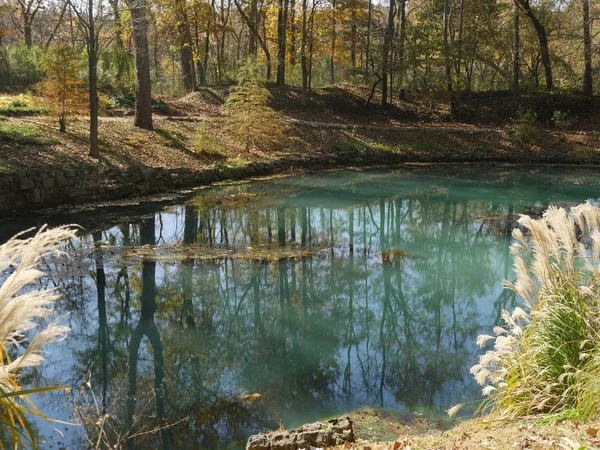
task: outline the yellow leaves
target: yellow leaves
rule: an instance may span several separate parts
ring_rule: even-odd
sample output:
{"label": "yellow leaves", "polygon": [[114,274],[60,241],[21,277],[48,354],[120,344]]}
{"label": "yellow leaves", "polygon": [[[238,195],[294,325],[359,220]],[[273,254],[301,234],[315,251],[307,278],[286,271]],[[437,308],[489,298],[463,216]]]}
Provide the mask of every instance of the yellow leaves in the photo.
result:
{"label": "yellow leaves", "polygon": [[248,402],[253,402],[257,400],[261,397],[261,394],[257,393],[253,393],[251,394],[247,394],[242,396],[242,398]]}

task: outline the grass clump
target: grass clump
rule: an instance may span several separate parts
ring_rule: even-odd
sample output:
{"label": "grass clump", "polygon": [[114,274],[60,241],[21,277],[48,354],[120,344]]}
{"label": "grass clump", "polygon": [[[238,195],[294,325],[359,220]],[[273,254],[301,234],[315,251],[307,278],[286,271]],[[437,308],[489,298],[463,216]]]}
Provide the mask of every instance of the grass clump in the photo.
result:
{"label": "grass clump", "polygon": [[226,154],[226,148],[217,135],[214,122],[210,124],[204,121],[198,125],[198,126],[192,140],[192,147],[194,152],[219,157],[225,157],[222,155]]}
{"label": "grass clump", "polygon": [[182,149],[186,149],[186,145],[184,141],[182,136],[175,132],[174,131],[162,128],[156,128],[155,133],[160,136],[164,139],[167,146],[174,148]]}
{"label": "grass clump", "polygon": [[0,142],[16,143],[30,145],[53,145],[60,142],[55,138],[48,138],[40,137],[38,129],[35,126],[10,123],[4,123],[0,122]]}
{"label": "grass clump", "polygon": [[600,208],[586,203],[568,210],[550,207],[538,221],[524,215],[518,220],[525,233],[518,228],[512,233],[515,241],[511,248],[514,259],[515,282],[505,284],[522,298],[524,304],[511,312],[503,311],[504,326],[494,328],[494,335],[478,336],[478,344],[485,346],[493,340],[493,348],[482,355],[479,362],[471,370],[487,398],[480,407],[511,418],[535,414],[575,417],[586,419],[598,418],[600,410]]}

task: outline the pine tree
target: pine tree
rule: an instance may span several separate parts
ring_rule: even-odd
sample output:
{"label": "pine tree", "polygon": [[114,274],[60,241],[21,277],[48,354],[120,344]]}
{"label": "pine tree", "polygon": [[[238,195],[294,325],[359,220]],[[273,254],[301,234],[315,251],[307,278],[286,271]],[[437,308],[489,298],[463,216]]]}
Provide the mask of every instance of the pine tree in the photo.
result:
{"label": "pine tree", "polygon": [[227,114],[225,130],[231,133],[244,143],[246,151],[250,151],[251,147],[259,147],[265,145],[272,145],[285,141],[284,128],[284,122],[280,115],[269,106],[271,95],[261,78],[260,71],[254,58],[248,58],[239,71],[237,77],[238,84],[232,88],[225,105]]}
{"label": "pine tree", "polygon": [[66,121],[69,116],[79,112],[86,107],[86,94],[82,80],[78,76],[80,69],[80,63],[79,56],[72,47],[66,45],[63,45],[52,48],[45,56],[43,62],[43,68],[49,78],[43,83],[42,93],[48,98],[48,105],[50,109],[58,118],[61,133],[66,133]]}

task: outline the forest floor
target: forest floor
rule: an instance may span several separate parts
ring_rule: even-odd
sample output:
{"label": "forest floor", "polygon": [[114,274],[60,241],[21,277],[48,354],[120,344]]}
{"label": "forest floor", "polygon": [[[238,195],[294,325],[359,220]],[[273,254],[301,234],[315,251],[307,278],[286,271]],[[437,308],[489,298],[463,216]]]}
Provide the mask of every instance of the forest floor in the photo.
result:
{"label": "forest floor", "polygon": [[[308,110],[299,105],[298,92],[291,90],[285,104],[276,99],[273,105],[288,118],[288,139],[278,147],[247,152],[221,130],[223,121],[221,106],[225,93],[216,88],[204,90],[170,102],[171,115],[155,115],[155,131],[151,132],[134,128],[129,109],[115,110],[100,118],[100,161],[87,157],[87,139],[88,121],[83,117],[70,118],[67,134],[59,134],[56,119],[40,114],[3,116],[0,107],[0,173],[41,166],[91,166],[124,167],[135,163],[153,167],[201,169],[216,164],[238,166],[250,161],[267,161],[320,153],[343,154],[389,153],[406,161],[502,161],[595,164],[600,162],[600,122],[593,113],[581,117],[573,126],[574,130],[562,130],[540,127],[535,137],[524,139],[511,134],[510,119],[511,98],[489,99],[478,106],[479,114],[470,112],[477,107],[469,103],[463,107],[465,119],[451,120],[443,106],[433,109],[427,106],[408,103],[401,109],[395,105],[383,112],[376,106],[364,107],[364,97],[343,88],[317,90]],[[546,100],[524,98],[523,103],[541,104],[539,116],[543,116]],[[587,111],[579,105],[578,112]],[[478,121],[468,120],[473,115]]]}
{"label": "forest floor", "polygon": [[[302,107],[300,90],[290,88],[285,100],[275,97],[272,104],[287,120],[286,140],[275,146],[245,151],[242,145],[224,131],[224,114],[222,106],[227,95],[227,87],[204,88],[179,99],[165,99],[169,114],[155,114],[155,131],[134,128],[131,108],[113,108],[104,112],[100,120],[100,159],[90,158],[87,146],[89,121],[84,117],[70,118],[65,135],[59,133],[57,119],[49,116],[38,107],[36,96],[0,96],[0,174],[18,174],[31,171],[77,169],[82,184],[108,179],[117,171],[126,172],[132,167],[184,170],[196,173],[216,168],[221,171],[236,170],[253,163],[263,163],[280,167],[276,171],[315,167],[337,167],[414,162],[495,162],[549,164],[600,164],[600,101],[565,95],[546,95],[514,97],[500,95],[464,100],[459,116],[451,116],[445,104],[429,100],[396,102],[384,111],[375,104],[365,105],[368,89],[346,85],[315,90],[309,107]],[[539,122],[533,136],[514,135],[512,118],[518,108],[535,110]],[[569,130],[552,128],[550,119],[556,110],[569,112],[572,123]],[[22,107],[11,107],[16,98]]]}
{"label": "forest floor", "polygon": [[335,450],[353,449],[358,450],[472,450],[484,449],[495,450],[521,450],[525,449],[536,450],[580,450],[600,448],[599,423],[583,424],[572,421],[552,422],[545,422],[538,418],[533,417],[516,420],[503,420],[492,417],[486,417],[462,421],[440,420],[431,420],[415,414],[411,418],[394,412],[369,408],[364,408],[348,414],[354,423],[356,443],[336,447]]}

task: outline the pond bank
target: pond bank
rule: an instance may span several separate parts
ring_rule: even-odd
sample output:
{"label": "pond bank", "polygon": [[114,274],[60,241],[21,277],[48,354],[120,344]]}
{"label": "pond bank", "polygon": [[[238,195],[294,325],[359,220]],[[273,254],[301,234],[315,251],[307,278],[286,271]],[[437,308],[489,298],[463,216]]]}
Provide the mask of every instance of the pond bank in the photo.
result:
{"label": "pond bank", "polygon": [[[396,437],[391,439],[381,439],[368,437],[362,439],[360,429],[361,421],[356,414],[352,414],[351,418],[358,421],[357,441],[351,445],[332,447],[336,450],[433,450],[471,450],[475,449],[506,450],[520,450],[524,449],[541,450],[558,449],[579,450],[600,448],[600,439],[598,435],[598,423],[586,424],[573,421],[544,422],[538,417],[532,417],[509,420],[486,416],[457,423],[452,427],[445,426],[423,419],[416,419],[411,422],[407,421],[399,423]],[[384,416],[381,420],[376,418],[370,428],[393,428],[396,422]]]}
{"label": "pond bank", "polygon": [[193,142],[197,124],[159,118],[154,132],[135,129],[128,120],[101,119],[101,126],[105,129],[100,160],[88,157],[85,135],[87,125],[85,120],[79,119],[72,124],[70,134],[59,135],[51,118],[35,118],[11,118],[8,123],[16,130],[34,128],[38,134],[10,141],[0,138],[0,217],[18,215],[66,205],[78,205],[93,202],[103,202],[162,194],[205,185],[224,180],[237,180],[303,170],[392,165],[403,163],[490,163],[599,165],[600,161],[600,142],[598,136],[582,134],[545,132],[532,144],[517,142],[506,133],[478,133],[476,128],[455,133],[442,129],[412,127],[404,129],[370,129],[318,128],[299,123],[292,126],[289,145],[279,151],[226,154],[194,151]]}
{"label": "pond bank", "polygon": [[544,450],[548,449],[575,450],[600,448],[599,423],[581,423],[574,421],[545,422],[539,417],[530,417],[513,420],[502,419],[495,416],[487,416],[468,419],[452,419],[448,417],[426,417],[416,412],[403,414],[398,412],[376,408],[361,408],[347,414],[353,425],[355,442],[327,448],[331,450],[433,450],[464,450],[481,449],[506,450],[525,449]]}

